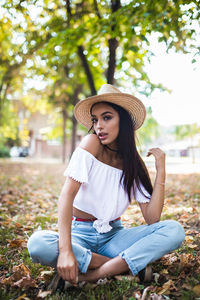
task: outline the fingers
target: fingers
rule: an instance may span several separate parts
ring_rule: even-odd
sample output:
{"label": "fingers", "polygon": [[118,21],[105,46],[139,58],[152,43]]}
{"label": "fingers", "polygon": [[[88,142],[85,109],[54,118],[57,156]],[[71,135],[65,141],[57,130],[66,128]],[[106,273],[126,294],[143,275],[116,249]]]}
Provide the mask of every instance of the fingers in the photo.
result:
{"label": "fingers", "polygon": [[158,170],[160,171],[164,171],[165,173],[165,153],[159,148],[153,148],[149,149],[149,150],[147,154],[147,156],[153,155],[155,159],[155,165],[157,172]]}
{"label": "fingers", "polygon": [[160,156],[165,156],[165,153],[159,148],[153,148],[149,149],[149,150],[147,154],[147,158],[148,157],[151,155],[153,155],[157,158]]}
{"label": "fingers", "polygon": [[76,263],[75,265],[70,271],[70,275],[69,273],[70,277],[70,282],[72,282],[75,286],[78,282],[78,267]]}
{"label": "fingers", "polygon": [[61,267],[57,266],[57,270],[59,275],[61,276],[63,280],[66,280],[70,282],[75,285],[78,283],[78,266],[77,261],[76,263],[70,266],[63,266]]}
{"label": "fingers", "polygon": [[73,253],[61,252],[58,257],[57,268],[58,273],[63,279],[68,281],[74,285],[77,284],[78,280],[78,263]]}
{"label": "fingers", "polygon": [[58,270],[57,268],[59,275],[63,278],[61,279],[66,280],[72,283],[72,284],[76,284],[76,275],[74,269],[70,269],[62,268],[62,270]]}

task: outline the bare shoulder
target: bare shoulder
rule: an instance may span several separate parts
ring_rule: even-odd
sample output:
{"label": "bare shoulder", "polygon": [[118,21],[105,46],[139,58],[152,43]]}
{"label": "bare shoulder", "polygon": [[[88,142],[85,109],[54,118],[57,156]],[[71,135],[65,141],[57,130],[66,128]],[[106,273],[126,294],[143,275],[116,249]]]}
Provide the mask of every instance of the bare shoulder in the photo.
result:
{"label": "bare shoulder", "polygon": [[79,147],[80,147],[89,152],[94,156],[97,157],[100,150],[102,146],[96,134],[88,134],[88,135],[84,137],[79,145]]}

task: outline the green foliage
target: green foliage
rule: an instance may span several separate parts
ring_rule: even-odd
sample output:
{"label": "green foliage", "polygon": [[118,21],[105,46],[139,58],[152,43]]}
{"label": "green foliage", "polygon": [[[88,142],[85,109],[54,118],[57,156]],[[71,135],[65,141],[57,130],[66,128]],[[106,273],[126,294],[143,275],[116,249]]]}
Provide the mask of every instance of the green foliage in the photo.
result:
{"label": "green foliage", "polygon": [[14,103],[11,103],[10,101],[6,101],[8,102],[5,102],[3,107],[4,111],[4,114],[2,115],[0,127],[0,143],[6,143],[7,139],[9,139],[16,140],[18,136],[18,130],[19,120],[15,110],[16,109]]}
{"label": "green foliage", "polygon": [[8,147],[1,145],[0,146],[0,155],[1,159],[3,157],[10,157],[10,149]]}
{"label": "green foliage", "polygon": [[[2,16],[0,22],[1,29],[0,36],[0,120],[2,129],[0,134],[6,132],[8,137],[17,136],[18,123],[11,124],[10,119],[17,120],[17,116],[6,119],[7,115],[12,111],[11,106],[6,107],[9,100],[17,99],[25,103],[30,113],[45,106],[43,103],[50,102],[49,110],[53,111],[58,108],[62,113],[64,106],[70,119],[72,118],[74,92],[80,83],[83,89],[78,93],[80,98],[91,95],[91,83],[95,83],[93,93],[104,83],[108,81],[108,72],[113,68],[112,80],[115,77],[115,84],[128,81],[141,93],[147,96],[156,88],[165,89],[158,83],[151,83],[144,69],[146,62],[150,62],[153,54],[149,46],[149,39],[152,33],[157,33],[158,41],[166,44],[167,50],[172,49],[186,53],[192,50],[199,54],[199,48],[196,41],[198,33],[195,29],[198,25],[200,2],[187,0],[141,1],[122,1],[117,9],[113,8],[110,1],[74,0],[69,2],[70,6],[67,12],[65,3],[59,0],[51,1],[13,1],[9,0],[1,3]],[[37,82],[44,82],[45,87],[41,88],[36,84],[29,88],[31,79]],[[153,120],[148,120],[148,125],[154,132],[156,125]],[[145,142],[149,142],[150,135],[142,133]],[[115,42],[117,46],[114,53],[110,43]],[[83,51],[82,60],[79,52],[80,46]],[[193,59],[194,64],[197,60],[197,55]],[[13,113],[17,115],[17,110]]]}
{"label": "green foliage", "polygon": [[143,125],[137,132],[138,145],[141,151],[145,149],[141,149],[142,145],[145,146],[149,144],[154,140],[160,135],[160,129],[159,125],[152,115],[152,111],[150,107],[147,111],[147,115],[145,121]]}
{"label": "green foliage", "polygon": [[181,140],[188,137],[192,138],[194,135],[200,133],[200,126],[195,123],[194,124],[178,125],[175,127],[175,132],[176,138],[177,140]]}

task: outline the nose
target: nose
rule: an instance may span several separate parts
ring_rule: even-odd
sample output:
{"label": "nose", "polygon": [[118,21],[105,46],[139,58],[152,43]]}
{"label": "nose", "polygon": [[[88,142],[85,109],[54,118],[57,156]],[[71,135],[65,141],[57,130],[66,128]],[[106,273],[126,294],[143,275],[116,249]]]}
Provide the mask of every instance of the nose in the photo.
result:
{"label": "nose", "polygon": [[102,129],[103,127],[102,120],[98,120],[98,122],[96,124],[97,129]]}

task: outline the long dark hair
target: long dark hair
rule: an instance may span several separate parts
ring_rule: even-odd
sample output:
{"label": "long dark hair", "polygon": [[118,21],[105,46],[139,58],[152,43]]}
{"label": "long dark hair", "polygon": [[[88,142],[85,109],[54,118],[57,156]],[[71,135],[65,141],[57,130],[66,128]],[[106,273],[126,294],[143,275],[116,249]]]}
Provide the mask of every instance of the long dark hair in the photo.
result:
{"label": "long dark hair", "polygon": [[[120,121],[119,124],[119,133],[117,139],[117,147],[119,155],[122,159],[123,170],[121,178],[121,182],[123,182],[124,187],[128,195],[130,203],[131,201],[132,190],[135,197],[135,184],[141,193],[147,198],[149,198],[142,190],[140,184],[142,184],[147,192],[151,195],[153,190],[151,182],[148,171],[144,163],[137,150],[136,145],[135,138],[134,121],[129,113],[125,109],[118,105],[108,102],[104,101],[100,103],[104,103],[108,105],[118,112]],[[90,112],[92,112],[92,109],[96,103],[91,107]],[[90,130],[94,127],[92,126]]]}

